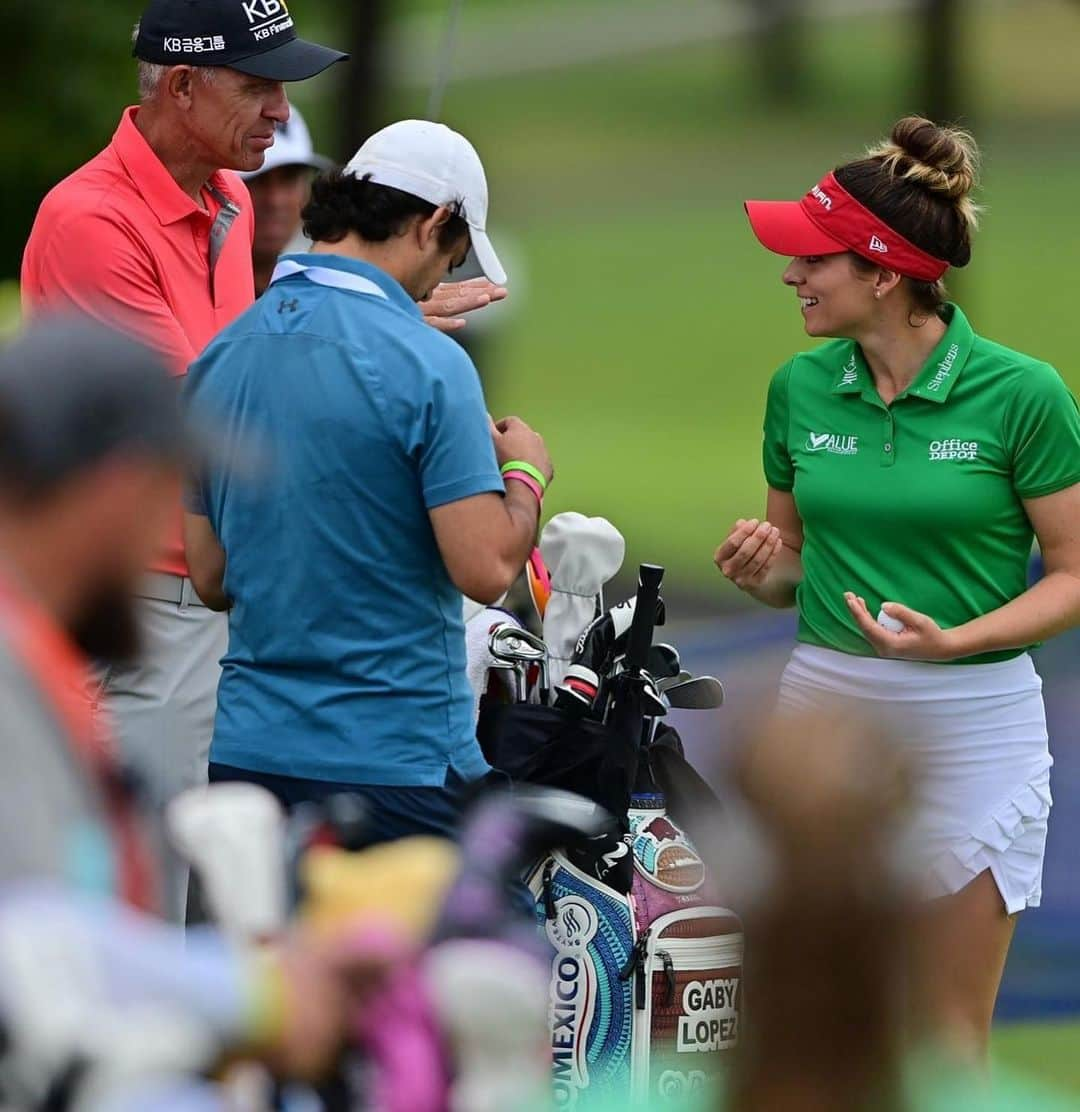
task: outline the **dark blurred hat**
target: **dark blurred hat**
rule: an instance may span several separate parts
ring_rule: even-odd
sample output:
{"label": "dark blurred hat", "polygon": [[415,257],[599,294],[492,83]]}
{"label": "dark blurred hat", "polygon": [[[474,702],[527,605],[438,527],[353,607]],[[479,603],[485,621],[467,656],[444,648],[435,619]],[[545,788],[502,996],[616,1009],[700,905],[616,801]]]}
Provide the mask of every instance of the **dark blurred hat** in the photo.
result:
{"label": "dark blurred hat", "polygon": [[223,66],[275,81],[297,81],[311,78],[331,65],[348,57],[346,53],[298,38],[285,0],[149,0],[141,18],[132,55],[143,61],[166,65]]}
{"label": "dark blurred hat", "polygon": [[0,351],[0,482],[30,490],[43,490],[112,456],[144,457],[195,470],[227,464],[223,443],[194,428],[182,411],[179,380],[170,375],[163,358],[146,346],[91,319],[77,316],[40,316]]}

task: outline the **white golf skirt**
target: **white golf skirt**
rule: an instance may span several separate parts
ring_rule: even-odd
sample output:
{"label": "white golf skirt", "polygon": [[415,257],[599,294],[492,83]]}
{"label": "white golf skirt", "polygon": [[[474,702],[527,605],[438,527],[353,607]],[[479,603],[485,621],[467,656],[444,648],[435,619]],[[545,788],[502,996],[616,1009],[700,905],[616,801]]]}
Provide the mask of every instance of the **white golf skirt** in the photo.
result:
{"label": "white golf skirt", "polygon": [[794,651],[781,680],[777,709],[790,716],[836,707],[839,702],[894,727],[915,758],[920,779],[918,804],[912,825],[913,846],[926,895],[931,898],[957,892],[989,868],[1010,914],[1039,905],[1048,816],[1052,802],[1049,779],[1051,766],[1041,680],[1028,653],[1000,663],[945,665],[856,656],[801,643]]}

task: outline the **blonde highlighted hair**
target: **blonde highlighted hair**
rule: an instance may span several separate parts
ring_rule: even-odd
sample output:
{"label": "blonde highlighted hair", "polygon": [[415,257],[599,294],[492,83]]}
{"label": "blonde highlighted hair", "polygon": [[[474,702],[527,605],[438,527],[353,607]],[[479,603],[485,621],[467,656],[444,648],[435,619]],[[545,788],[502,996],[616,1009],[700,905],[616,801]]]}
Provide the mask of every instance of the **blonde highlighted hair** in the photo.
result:
{"label": "blonde highlighted hair", "polygon": [[[971,195],[978,184],[980,158],[977,144],[970,133],[961,129],[938,125],[923,117],[914,115],[902,118],[894,125],[888,139],[869,148],[864,157],[836,168],[836,178],[845,189],[888,226],[921,249],[955,267],[965,267],[971,259],[973,235],[978,226],[980,208]],[[947,298],[944,282],[922,282],[906,279],[911,285],[917,310],[929,314],[937,311]]]}
{"label": "blonde highlighted hair", "polygon": [[884,170],[893,177],[913,182],[953,203],[970,231],[977,230],[980,209],[970,195],[979,183],[980,153],[974,137],[967,130],[938,126],[923,117],[909,116],[898,121],[888,139],[869,148],[865,157],[880,161]]}

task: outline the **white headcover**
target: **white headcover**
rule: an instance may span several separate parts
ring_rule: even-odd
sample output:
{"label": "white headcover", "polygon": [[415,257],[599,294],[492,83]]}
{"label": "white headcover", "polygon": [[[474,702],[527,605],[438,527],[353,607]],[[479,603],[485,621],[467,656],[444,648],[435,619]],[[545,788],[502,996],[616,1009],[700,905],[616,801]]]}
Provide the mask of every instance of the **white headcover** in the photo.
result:
{"label": "white headcover", "polygon": [[169,835],[179,851],[200,874],[209,908],[222,929],[237,938],[264,938],[281,930],[286,918],[285,816],[282,807],[268,790],[251,783],[230,782],[189,789],[169,803],[166,812]]}
{"label": "white headcover", "polygon": [[590,518],[575,512],[565,512],[552,517],[542,532],[539,547],[550,576],[552,588],[543,623],[543,632],[550,659],[550,680],[552,687],[562,682],[579,636],[596,614],[600,590],[621,568],[625,555],[625,539],[610,522],[600,517]]}

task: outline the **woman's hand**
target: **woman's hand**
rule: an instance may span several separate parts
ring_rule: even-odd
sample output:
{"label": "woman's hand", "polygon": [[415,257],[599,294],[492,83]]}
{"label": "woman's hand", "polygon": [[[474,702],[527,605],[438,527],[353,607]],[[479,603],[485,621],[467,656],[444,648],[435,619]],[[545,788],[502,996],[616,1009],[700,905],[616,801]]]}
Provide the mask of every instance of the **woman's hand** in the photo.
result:
{"label": "woman's hand", "polygon": [[847,591],[843,597],[860,630],[880,657],[927,661],[946,661],[958,658],[951,631],[944,630],[930,617],[900,604],[889,602],[883,603],[882,609],[886,615],[903,624],[904,629],[895,632],[878,623],[870,613],[863,598]]}
{"label": "woman's hand", "polygon": [[763,585],[783,546],[780,530],[766,521],[739,519],[726,539],[718,548],[714,556],[714,562],[721,572],[738,587],[745,591],[751,591]]}

